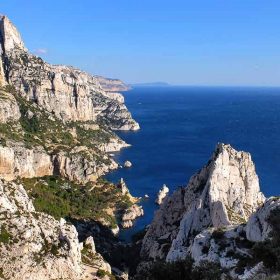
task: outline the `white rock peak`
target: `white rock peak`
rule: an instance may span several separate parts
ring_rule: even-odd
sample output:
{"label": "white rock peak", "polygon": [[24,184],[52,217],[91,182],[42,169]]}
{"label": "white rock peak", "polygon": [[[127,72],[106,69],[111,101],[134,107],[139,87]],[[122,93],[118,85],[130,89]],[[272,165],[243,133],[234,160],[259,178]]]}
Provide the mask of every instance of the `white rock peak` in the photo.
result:
{"label": "white rock peak", "polygon": [[[251,214],[263,203],[264,197],[260,190],[258,177],[256,174],[254,164],[249,153],[236,151],[230,145],[218,144],[214,153],[210,161],[196,174],[192,176],[187,186],[179,189],[171,196],[166,199],[157,212],[151,225],[144,239],[141,254],[153,258],[165,258],[170,261],[186,257],[190,245],[197,233],[209,227],[221,227],[231,225],[237,225],[246,222]],[[169,248],[167,252],[166,254],[166,248]]]}
{"label": "white rock peak", "polygon": [[0,16],[0,31],[3,42],[3,47],[6,52],[12,51],[13,49],[17,48],[22,50],[27,51],[27,50],[24,45],[23,41],[20,34],[17,29],[13,24],[8,18],[7,16]]}

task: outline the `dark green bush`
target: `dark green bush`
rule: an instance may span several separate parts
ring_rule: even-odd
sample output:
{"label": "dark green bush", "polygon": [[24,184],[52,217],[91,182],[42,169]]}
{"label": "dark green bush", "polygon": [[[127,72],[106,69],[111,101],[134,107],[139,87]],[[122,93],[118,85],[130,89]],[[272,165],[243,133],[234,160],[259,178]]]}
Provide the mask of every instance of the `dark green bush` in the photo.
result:
{"label": "dark green bush", "polygon": [[11,235],[10,234],[2,224],[0,236],[0,243],[8,244],[11,238]]}
{"label": "dark green bush", "polygon": [[178,261],[169,263],[161,262],[156,262],[151,269],[150,274],[151,274],[149,279],[154,280],[175,280],[173,279],[180,280],[191,280],[192,275],[192,271],[193,261],[189,258],[185,259],[187,260],[182,261]]}

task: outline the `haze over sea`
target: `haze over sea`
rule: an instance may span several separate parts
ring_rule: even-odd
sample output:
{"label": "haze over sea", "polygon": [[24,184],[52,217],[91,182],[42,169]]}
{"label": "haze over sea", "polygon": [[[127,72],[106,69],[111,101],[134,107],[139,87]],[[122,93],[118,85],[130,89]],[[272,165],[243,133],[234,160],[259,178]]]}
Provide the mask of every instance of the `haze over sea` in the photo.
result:
{"label": "haze over sea", "polygon": [[266,196],[279,195],[280,177],[280,88],[190,87],[137,87],[124,93],[127,105],[133,116],[140,124],[141,130],[137,132],[119,132],[120,137],[133,146],[123,150],[114,157],[121,165],[126,160],[130,160],[133,165],[130,169],[120,169],[109,174],[107,178],[115,182],[123,177],[133,195],[139,197],[148,194],[150,198],[142,202],[145,213],[144,217],[138,219],[132,229],[122,231],[120,236],[127,240],[134,233],[138,231],[151,222],[153,214],[157,207],[154,203],[158,190],[166,183],[172,193],[177,186],[186,185],[190,177],[204,165],[206,164],[218,142],[230,143],[236,149],[250,152],[255,163],[257,172],[260,180],[261,189]]}

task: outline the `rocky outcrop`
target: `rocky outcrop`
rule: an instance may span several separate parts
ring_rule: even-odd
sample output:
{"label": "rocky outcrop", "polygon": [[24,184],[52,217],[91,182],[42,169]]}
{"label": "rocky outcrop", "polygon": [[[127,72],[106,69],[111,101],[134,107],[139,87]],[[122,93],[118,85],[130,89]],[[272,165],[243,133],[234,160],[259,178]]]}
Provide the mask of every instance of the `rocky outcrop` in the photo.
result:
{"label": "rocky outcrop", "polygon": [[27,51],[22,40],[20,35],[16,28],[6,16],[0,16],[1,26],[0,24],[1,44],[4,52],[7,52],[12,51],[16,48],[25,51]]}
{"label": "rocky outcrop", "polygon": [[124,215],[123,213],[121,225],[124,228],[129,228],[133,226],[133,222],[135,219],[144,215],[144,211],[142,207],[143,206],[136,205],[138,204],[133,204],[132,206],[125,210]]}
{"label": "rocky outcrop", "polygon": [[28,53],[18,32],[11,22],[5,17],[1,17],[0,22],[0,35],[2,50],[2,64],[0,70],[3,69],[2,80],[6,83],[13,85],[25,98],[34,102],[46,110],[65,121],[98,121],[107,125],[112,129],[119,130],[134,130],[139,129],[139,126],[132,118],[126,107],[120,94],[110,94],[104,91],[96,77],[72,67],[64,66],[51,65],[45,62],[40,58]]}
{"label": "rocky outcrop", "polygon": [[0,259],[1,275],[6,279],[23,280],[48,279],[79,279],[81,271],[81,255],[77,232],[74,226],[68,224],[62,219],[58,221],[46,214],[35,212],[33,205],[26,192],[22,186],[14,183],[7,183],[0,179],[0,226],[1,230],[0,255]]}
{"label": "rocky outcrop", "polygon": [[3,123],[14,122],[18,121],[21,115],[20,112],[19,107],[13,95],[9,94],[6,92],[2,90],[0,90],[0,123]]}
{"label": "rocky outcrop", "polygon": [[124,167],[128,168],[132,167],[132,163],[131,162],[127,160],[126,162],[125,160]]}
{"label": "rocky outcrop", "polygon": [[107,92],[113,93],[114,92],[119,92],[126,91],[130,89],[131,88],[122,81],[118,79],[112,79],[106,78],[99,76],[95,76],[104,90]]}
{"label": "rocky outcrop", "polygon": [[70,180],[71,181],[75,181],[79,183],[86,183],[90,181],[97,181],[95,180],[109,171],[117,168],[118,164],[107,156],[107,165],[103,162],[99,161],[93,156],[94,152],[90,150],[87,147],[79,146],[73,149],[68,153],[61,152],[54,156],[53,156],[52,160],[54,167],[54,173]]}
{"label": "rocky outcrop", "polygon": [[209,227],[220,227],[240,224],[247,221],[249,217],[264,201],[264,197],[259,188],[259,183],[250,154],[243,152],[238,152],[229,145],[219,144],[207,165],[191,178],[186,188],[182,188],[176,191],[172,196],[167,198],[155,215],[154,219],[147,232],[144,238],[141,253],[143,257],[156,258],[165,258],[169,261],[185,258],[192,243],[195,236],[200,232]]}
{"label": "rocky outcrop", "polygon": [[123,148],[129,147],[131,146],[119,138],[115,137],[113,138],[111,138],[108,143],[101,143],[99,147],[100,150],[107,153],[115,152],[119,151]]}
{"label": "rocky outcrop", "polygon": [[162,188],[159,190],[156,201],[155,202],[156,204],[161,205],[164,199],[165,199],[169,192],[169,188],[164,184]]}
{"label": "rocky outcrop", "polygon": [[117,184],[117,188],[120,189],[121,193],[123,196],[126,195],[130,195],[129,189],[128,188],[123,178],[121,178],[119,183]]}
{"label": "rocky outcrop", "polygon": [[277,209],[280,209],[280,198],[278,197],[272,197],[268,199],[267,199],[262,207],[261,207],[250,217],[246,226],[246,235],[248,240],[255,242],[259,242],[264,241],[270,237],[270,234],[273,228],[269,220],[270,217],[272,212]]}
{"label": "rocky outcrop", "polygon": [[51,156],[47,154],[43,148],[39,146],[35,146],[31,149],[27,148],[24,143],[16,142],[8,142],[6,147],[0,146],[0,177],[6,180],[13,180],[19,177],[29,178],[34,177],[39,177],[53,174],[53,166]]}
{"label": "rocky outcrop", "polygon": [[94,181],[99,177],[109,171],[118,167],[117,163],[105,155],[107,158],[107,165],[102,161],[98,161],[94,156],[94,152],[86,147],[78,146],[67,153],[63,152],[53,155],[49,155],[42,146],[35,146],[31,148],[27,148],[25,144],[21,142],[6,141],[6,146],[0,146],[0,177],[10,181],[15,179],[18,177],[25,178],[40,177],[50,175],[59,175],[72,181],[80,183],[86,183],[90,181]]}

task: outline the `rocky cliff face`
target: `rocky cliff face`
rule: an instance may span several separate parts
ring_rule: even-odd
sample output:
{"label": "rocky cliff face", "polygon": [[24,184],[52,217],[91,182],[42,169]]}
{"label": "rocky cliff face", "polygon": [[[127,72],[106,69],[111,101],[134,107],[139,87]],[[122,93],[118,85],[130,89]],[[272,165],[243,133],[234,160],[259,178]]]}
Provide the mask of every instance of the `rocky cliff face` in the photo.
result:
{"label": "rocky cliff face", "polygon": [[79,243],[78,234],[75,227],[67,222],[63,219],[57,220],[51,216],[40,212],[36,212],[32,202],[23,186],[13,182],[7,182],[1,179],[0,182],[0,216],[1,220],[0,227],[0,276],[4,279],[27,280],[46,280],[53,279],[84,280],[94,276],[98,280],[102,278],[96,276],[98,269],[105,271],[109,276],[111,272],[111,267],[95,249],[94,241],[92,237],[87,238],[83,243]]}
{"label": "rocky cliff face", "polygon": [[[99,79],[106,86],[106,78],[96,77],[88,74],[72,67],[51,65],[43,61],[42,59],[27,52],[19,33],[7,17],[3,16],[0,20],[0,31],[1,47],[2,51],[0,72],[2,84],[8,83],[14,86],[26,99],[34,102],[57,117],[65,121],[98,121],[107,124],[111,129],[132,130],[136,130],[140,127],[132,118],[119,94],[117,99],[116,94],[111,95],[104,90],[100,84]],[[107,84],[114,84],[113,80]],[[119,86],[122,82],[116,82]]]}
{"label": "rocky cliff face", "polygon": [[1,223],[0,244],[1,248],[0,253],[0,259],[1,275],[6,279],[35,279],[78,279],[81,273],[81,255],[77,232],[73,226],[68,224],[63,220],[59,222],[50,216],[42,213],[35,212],[33,205],[23,187],[14,183],[8,183],[0,180],[0,207]]}
{"label": "rocky cliff face", "polygon": [[0,123],[2,123],[15,122],[19,120],[21,115],[20,112],[19,107],[14,96],[0,89]]}
{"label": "rocky cliff face", "polygon": [[271,214],[274,210],[280,209],[280,198],[274,197],[270,197],[272,198],[267,199],[262,207],[261,207],[250,217],[246,226],[246,236],[248,240],[255,242],[259,242],[267,240],[270,236],[271,231],[272,232],[273,228],[270,222],[269,223],[269,218]]}
{"label": "rocky cliff face", "polygon": [[154,219],[143,241],[142,251],[142,255],[151,258],[165,258],[169,261],[185,258],[196,234],[209,227],[220,227],[238,224],[248,221],[249,216],[264,202],[264,197],[260,191],[258,178],[250,154],[243,152],[238,152],[228,145],[219,144],[211,159],[206,166],[191,178],[186,188],[179,189],[170,197],[166,199],[156,214]]}
{"label": "rocky cliff face", "polygon": [[53,174],[53,166],[51,158],[44,150],[41,146],[31,148],[30,150],[26,148],[23,143],[9,142],[7,146],[3,147],[0,146],[0,174],[1,178],[8,180],[13,180],[19,177],[29,178],[34,177],[39,177]]}

